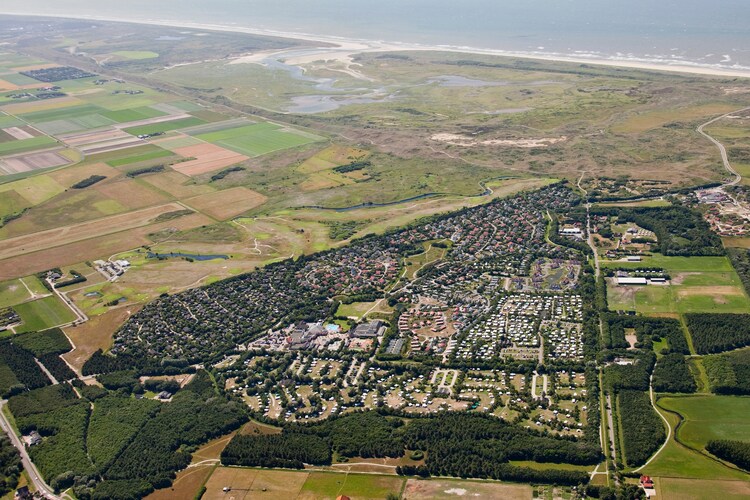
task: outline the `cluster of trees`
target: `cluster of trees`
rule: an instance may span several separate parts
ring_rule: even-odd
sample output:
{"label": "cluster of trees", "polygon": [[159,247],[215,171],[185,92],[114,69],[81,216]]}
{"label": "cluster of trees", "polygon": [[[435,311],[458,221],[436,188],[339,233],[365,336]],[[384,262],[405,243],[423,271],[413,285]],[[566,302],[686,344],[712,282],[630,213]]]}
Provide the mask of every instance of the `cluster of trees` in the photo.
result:
{"label": "cluster of trees", "polygon": [[666,438],[666,433],[661,419],[651,405],[648,393],[634,390],[624,390],[618,393],[618,410],[622,432],[625,455],[628,467],[642,465],[662,444]]}
{"label": "cluster of trees", "polygon": [[733,352],[719,355],[707,356],[703,358],[703,363],[706,370],[711,390],[716,393],[723,394],[728,394],[745,395],[750,394],[750,350],[740,350]]}
{"label": "cluster of trees", "polygon": [[72,347],[69,341],[63,332],[58,327],[43,331],[26,333],[13,337],[12,343],[31,352],[35,356],[40,357],[49,354],[62,354],[70,351]]}
{"label": "cluster of trees", "polygon": [[427,457],[424,465],[417,467],[406,466],[399,468],[399,473],[406,475],[448,475],[460,477],[475,477],[562,484],[578,484],[587,481],[586,473],[553,469],[542,471],[510,465],[510,460],[531,460],[550,463],[594,464],[600,460],[601,454],[598,443],[551,435],[515,426],[493,417],[482,414],[448,413],[427,417],[409,418],[406,424],[402,418],[385,416],[372,411],[349,414],[316,424],[288,424],[280,435],[252,436],[235,436],[222,455],[222,464],[231,465],[300,467],[302,463],[329,464],[333,451],[344,457],[402,457],[407,449],[424,451]]}
{"label": "cluster of trees", "polygon": [[737,272],[743,284],[745,291],[750,294],[750,250],[738,248],[730,248],[726,250],[733,266]]}
{"label": "cluster of trees", "polygon": [[235,166],[228,168],[214,174],[210,178],[210,182],[214,182],[223,179],[233,172],[237,172],[246,170],[245,167],[239,166]]}
{"label": "cluster of trees", "polygon": [[59,281],[54,284],[54,288],[62,288],[87,281],[86,277],[77,271],[71,269],[70,273],[72,277],[68,279],[63,281]]}
{"label": "cluster of trees", "polygon": [[624,356],[630,356],[633,360],[633,364],[609,364],[604,370],[604,380],[607,388],[614,392],[627,389],[644,391],[648,390],[650,377],[656,358],[655,354],[650,351],[638,350],[634,356],[631,351],[609,351],[603,354],[601,358],[602,362],[610,361],[619,355]]}
{"label": "cluster of trees", "polygon": [[30,352],[15,345],[9,342],[0,344],[0,390],[5,398],[26,390],[40,388],[49,385],[51,382],[38,365]]}
{"label": "cluster of trees", "polygon": [[653,373],[653,387],[655,391],[662,392],[693,393],[697,390],[697,385],[691,373],[684,355],[679,353],[670,353],[660,358],[655,365]]}
{"label": "cluster of trees", "polygon": [[161,410],[140,429],[132,440],[112,462],[111,466],[103,473],[105,480],[134,481],[134,485],[140,485],[143,480],[156,488],[165,487],[171,484],[177,471],[187,466],[192,460],[188,448],[225,434],[237,428],[248,419],[244,410],[240,404],[228,401],[217,394],[209,375],[203,370],[196,374],[195,380],[174,396],[170,403],[162,405]]}
{"label": "cluster of trees", "polygon": [[693,341],[694,346],[698,354],[709,354],[722,352],[750,345],[750,314],[714,314],[692,313],[684,316]]}
{"label": "cluster of trees", "polygon": [[717,457],[732,463],[745,470],[750,471],[750,443],[741,441],[727,440],[710,440],[706,446],[706,450]]}
{"label": "cluster of trees", "polygon": [[99,471],[105,471],[128,444],[134,439],[135,435],[148,419],[154,416],[160,408],[161,403],[153,400],[108,395],[95,400],[93,411],[90,418],[87,434],[87,449],[93,463]]}
{"label": "cluster of trees", "polygon": [[724,255],[725,251],[720,238],[713,232],[699,213],[682,206],[671,206],[667,207],[640,207],[632,208],[602,207],[592,209],[591,214],[617,216],[621,222],[632,222],[655,233],[659,242],[652,248],[664,255],[675,256],[709,256]]}
{"label": "cluster of trees", "polygon": [[371,161],[367,160],[357,160],[344,165],[338,166],[333,168],[333,171],[340,173],[347,173],[355,171],[361,170],[372,165]]}
{"label": "cluster of trees", "polygon": [[157,165],[155,166],[147,167],[135,169],[127,172],[126,177],[133,178],[142,175],[153,173],[161,172],[165,170],[165,165]]}
{"label": "cluster of trees", "polygon": [[20,474],[23,469],[19,453],[10,440],[3,432],[0,436],[0,495],[5,495],[11,492],[17,487]]}
{"label": "cluster of trees", "polygon": [[98,175],[91,175],[91,176],[76,183],[71,186],[74,189],[83,189],[90,186],[95,184],[107,178],[106,176]]}
{"label": "cluster of trees", "polygon": [[625,329],[634,329],[638,342],[636,346],[650,351],[653,342],[658,342],[663,339],[668,340],[669,351],[685,354],[689,354],[689,349],[685,335],[679,321],[671,318],[656,318],[641,316],[624,316],[611,314],[606,317],[605,327],[605,338],[609,338],[606,347],[611,348],[625,348],[629,346],[625,338]]}
{"label": "cluster of trees", "polygon": [[74,379],[77,377],[66,362],[61,358],[59,354],[54,353],[50,353],[39,357],[39,360],[47,369],[58,382],[67,381]]}
{"label": "cluster of trees", "polygon": [[332,455],[329,443],[324,439],[315,435],[309,435],[290,432],[279,434],[256,436],[237,434],[230,442],[221,454],[222,464],[229,465],[276,467],[302,469],[305,463],[317,465],[330,465]]}

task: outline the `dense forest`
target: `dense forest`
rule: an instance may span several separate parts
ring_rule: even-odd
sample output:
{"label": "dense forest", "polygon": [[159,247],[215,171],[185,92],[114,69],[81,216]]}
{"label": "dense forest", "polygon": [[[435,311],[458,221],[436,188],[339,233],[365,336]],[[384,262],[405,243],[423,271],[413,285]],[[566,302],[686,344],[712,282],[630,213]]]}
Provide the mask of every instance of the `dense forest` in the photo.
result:
{"label": "dense forest", "polygon": [[646,207],[628,208],[602,207],[592,208],[591,213],[597,215],[616,215],[621,223],[632,222],[655,233],[659,242],[652,249],[667,256],[709,256],[724,255],[725,251],[720,238],[711,230],[709,225],[705,222],[700,213],[681,206],[670,206],[668,207]]}
{"label": "dense forest", "polygon": [[709,381],[711,391],[720,394],[727,394],[746,395],[750,394],[750,350],[745,349],[719,355],[707,356],[703,358],[703,362]]}
{"label": "dense forest", "polygon": [[401,418],[384,416],[373,411],[350,414],[312,425],[288,424],[280,435],[268,436],[236,436],[222,454],[222,462],[228,465],[300,467],[302,463],[328,464],[334,451],[342,457],[401,457],[407,450],[419,450],[428,455],[425,464],[419,467],[402,467],[399,471],[405,474],[434,475],[445,475],[565,484],[577,484],[588,481],[585,473],[552,469],[541,471],[510,465],[509,460],[530,460],[549,463],[596,464],[600,458],[599,446],[583,440],[553,436],[522,428],[483,414],[447,413],[425,418],[410,418],[405,425]]}
{"label": "dense forest", "polygon": [[653,387],[656,392],[694,393],[697,389],[697,385],[691,373],[684,355],[679,353],[670,353],[660,358],[656,364],[653,373]]}
{"label": "dense forest", "polygon": [[697,354],[707,354],[718,353],[743,347],[750,346],[750,314],[713,314],[694,313],[685,315],[685,319],[692,338]]}
{"label": "dense forest", "polygon": [[730,462],[747,471],[750,471],[750,443],[741,441],[725,440],[710,440],[706,446],[706,450],[720,459]]}
{"label": "dense forest", "polygon": [[605,316],[604,332],[607,348],[626,348],[630,345],[625,341],[625,329],[634,329],[638,342],[635,347],[651,350],[653,342],[658,342],[663,339],[667,339],[669,351],[685,354],[690,354],[686,338],[679,321],[671,318],[656,318],[641,316],[628,316],[609,314]]}
{"label": "dense forest", "polygon": [[0,496],[3,496],[11,492],[17,487],[20,474],[23,469],[20,456],[17,449],[13,445],[8,437],[4,433],[0,435]]}
{"label": "dense forest", "polygon": [[733,266],[737,272],[743,284],[745,291],[750,295],[750,250],[738,248],[728,248],[727,252]]}
{"label": "dense forest", "polygon": [[623,439],[623,446],[628,467],[642,465],[663,443],[666,438],[666,433],[663,422],[650,403],[648,393],[640,391],[625,390],[618,393],[618,408]]}

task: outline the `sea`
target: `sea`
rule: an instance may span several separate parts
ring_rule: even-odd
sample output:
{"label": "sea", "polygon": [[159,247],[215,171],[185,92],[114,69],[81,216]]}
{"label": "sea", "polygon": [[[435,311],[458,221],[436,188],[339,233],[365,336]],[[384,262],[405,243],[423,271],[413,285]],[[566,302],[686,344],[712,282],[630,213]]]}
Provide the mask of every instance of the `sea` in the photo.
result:
{"label": "sea", "polygon": [[744,0],[281,0],[0,0],[0,12],[44,14],[77,17],[100,17],[137,21],[210,24],[353,39],[411,43],[438,46],[499,50],[540,56],[585,58],[741,70],[750,70],[750,1]]}

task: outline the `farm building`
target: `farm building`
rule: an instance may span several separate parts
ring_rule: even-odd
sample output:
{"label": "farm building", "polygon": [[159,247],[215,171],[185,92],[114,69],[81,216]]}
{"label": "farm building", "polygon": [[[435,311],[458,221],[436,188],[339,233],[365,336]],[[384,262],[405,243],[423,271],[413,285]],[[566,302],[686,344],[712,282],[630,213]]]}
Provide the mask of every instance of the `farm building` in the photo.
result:
{"label": "farm building", "polygon": [[648,283],[647,278],[635,277],[617,277],[617,284],[621,286],[626,285],[647,285]]}

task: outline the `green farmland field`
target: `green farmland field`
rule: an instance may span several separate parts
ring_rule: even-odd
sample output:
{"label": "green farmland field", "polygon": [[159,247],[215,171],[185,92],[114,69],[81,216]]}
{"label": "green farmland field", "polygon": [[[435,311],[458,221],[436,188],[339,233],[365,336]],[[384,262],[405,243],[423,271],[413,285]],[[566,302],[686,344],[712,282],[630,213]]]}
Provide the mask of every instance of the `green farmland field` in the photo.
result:
{"label": "green farmland field", "polygon": [[131,109],[126,109],[114,111],[107,111],[102,113],[102,115],[118,123],[124,123],[148,119],[158,117],[165,116],[166,113],[147,106]]}
{"label": "green farmland field", "polygon": [[110,166],[115,167],[127,165],[160,158],[168,157],[174,155],[170,151],[163,150],[159,151],[154,151],[142,154],[115,159],[107,162]]}
{"label": "green farmland field", "polygon": [[308,144],[323,139],[315,136],[306,135],[290,129],[285,129],[277,125],[269,123],[260,123],[251,125],[198,135],[197,137],[201,139],[251,157],[259,156],[271,152]]}
{"label": "green farmland field", "polygon": [[21,318],[23,323],[16,331],[20,333],[31,331],[36,331],[48,329],[74,320],[75,316],[65,304],[55,296],[51,296],[14,306],[14,308]]}
{"label": "green farmland field", "polygon": [[750,413],[750,397],[736,396],[693,396],[689,397],[665,397],[660,399],[659,405],[666,409],[679,413],[684,420],[678,431],[678,439],[688,446],[699,450],[703,449],[709,440],[718,439],[750,441],[750,419],[747,418]]}
{"label": "green farmland field", "polygon": [[136,136],[146,134],[151,134],[170,131],[194,126],[204,124],[205,122],[198,118],[193,117],[147,125],[146,125],[125,129],[126,132]]}
{"label": "green farmland field", "polygon": [[47,136],[40,136],[31,138],[4,143],[0,143],[0,155],[5,155],[30,151],[47,147],[57,144],[57,141]]}

